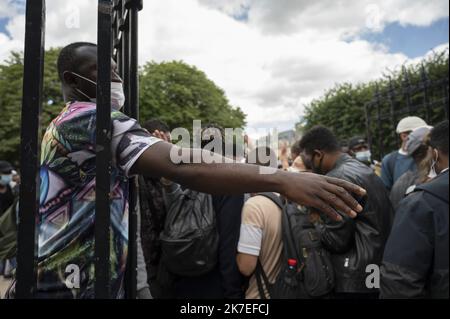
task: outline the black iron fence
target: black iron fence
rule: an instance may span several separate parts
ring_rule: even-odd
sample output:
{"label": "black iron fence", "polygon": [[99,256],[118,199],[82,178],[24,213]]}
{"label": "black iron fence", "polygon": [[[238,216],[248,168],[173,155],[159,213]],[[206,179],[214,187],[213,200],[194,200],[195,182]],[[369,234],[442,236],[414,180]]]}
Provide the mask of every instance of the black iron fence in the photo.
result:
{"label": "black iron fence", "polygon": [[[98,58],[96,149],[96,200],[95,231],[95,298],[110,298],[110,240],[110,206],[111,136],[110,94],[111,76],[111,58],[115,59],[119,67],[119,72],[123,79],[126,102],[124,110],[129,116],[137,119],[139,112],[138,95],[138,38],[138,13],[142,8],[143,0],[98,0]],[[40,184],[39,176],[40,130],[39,119],[41,115],[45,29],[45,0],[27,0],[26,5],[26,19],[21,137],[21,167],[22,181],[20,191],[18,241],[16,298],[33,298],[36,290],[37,238],[36,224],[38,215]],[[137,200],[137,182],[133,179],[130,185],[129,250],[126,280],[126,298],[136,298],[136,283],[137,253],[136,242],[137,214],[136,210]]]}
{"label": "black iron fence", "polygon": [[[398,147],[399,139],[396,132],[396,127],[399,120],[406,116],[418,116],[424,119],[428,124],[432,125],[449,118],[449,81],[448,68],[445,76],[433,77],[422,63],[419,73],[412,73],[404,67],[402,70],[400,80],[395,81],[389,77],[385,84],[380,88],[380,84],[376,84],[375,92],[372,100],[365,105],[366,125],[368,141],[376,158],[381,158],[389,152]],[[387,135],[383,135],[383,132],[391,132]]]}

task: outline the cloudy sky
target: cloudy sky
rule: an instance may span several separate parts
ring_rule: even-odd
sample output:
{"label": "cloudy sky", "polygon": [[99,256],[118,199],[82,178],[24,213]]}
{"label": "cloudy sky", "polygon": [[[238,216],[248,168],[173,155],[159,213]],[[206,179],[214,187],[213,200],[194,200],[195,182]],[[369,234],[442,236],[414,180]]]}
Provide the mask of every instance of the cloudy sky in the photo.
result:
{"label": "cloudy sky", "polygon": [[[449,45],[449,0],[323,0],[317,1],[295,0],[144,0],[144,9],[140,15],[139,56],[141,64],[151,59],[157,61],[182,60],[201,69],[217,84],[224,89],[232,104],[241,107],[248,115],[248,132],[254,136],[260,135],[256,130],[266,128],[291,129],[302,114],[304,104],[321,95],[336,83],[347,81],[354,83],[377,78],[387,69],[394,69],[405,63],[418,60],[432,51],[444,50]],[[46,47],[62,46],[74,41],[96,41],[96,0],[47,0],[47,14]],[[9,50],[23,50],[24,26],[24,0],[0,0],[0,60],[7,58]]]}

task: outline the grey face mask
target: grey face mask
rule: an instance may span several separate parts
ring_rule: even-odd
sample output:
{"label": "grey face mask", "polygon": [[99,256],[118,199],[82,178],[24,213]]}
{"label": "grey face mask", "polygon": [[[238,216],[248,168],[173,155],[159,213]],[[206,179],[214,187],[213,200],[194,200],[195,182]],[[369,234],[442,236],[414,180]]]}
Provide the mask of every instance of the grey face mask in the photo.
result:
{"label": "grey face mask", "polygon": [[365,151],[357,152],[355,155],[356,159],[360,161],[360,162],[369,163],[371,162],[371,152],[372,151],[369,150]]}

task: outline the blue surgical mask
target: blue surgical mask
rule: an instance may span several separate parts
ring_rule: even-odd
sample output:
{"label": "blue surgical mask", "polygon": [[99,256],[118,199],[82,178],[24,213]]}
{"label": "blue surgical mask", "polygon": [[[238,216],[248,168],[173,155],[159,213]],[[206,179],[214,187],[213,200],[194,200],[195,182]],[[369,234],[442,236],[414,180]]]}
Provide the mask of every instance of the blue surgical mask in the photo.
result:
{"label": "blue surgical mask", "polygon": [[0,184],[5,186],[10,184],[9,183],[12,181],[12,176],[10,175],[1,175],[0,182]]}
{"label": "blue surgical mask", "polygon": [[356,159],[360,161],[360,162],[369,163],[371,162],[371,151],[369,150],[365,151],[363,151],[355,153],[355,155]]}

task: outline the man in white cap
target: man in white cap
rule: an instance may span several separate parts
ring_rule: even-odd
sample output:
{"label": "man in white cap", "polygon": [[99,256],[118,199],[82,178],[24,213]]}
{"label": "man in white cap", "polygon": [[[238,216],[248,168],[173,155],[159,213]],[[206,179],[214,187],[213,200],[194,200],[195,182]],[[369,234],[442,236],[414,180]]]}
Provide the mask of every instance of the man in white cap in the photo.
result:
{"label": "man in white cap", "polygon": [[427,126],[426,122],[420,118],[415,116],[411,116],[402,119],[397,126],[396,132],[399,134],[402,144],[400,149],[392,152],[385,156],[382,161],[382,165],[381,178],[387,189],[390,190],[399,177],[400,177],[407,171],[416,169],[416,164],[414,160],[406,151],[406,144],[409,134],[418,127]]}

